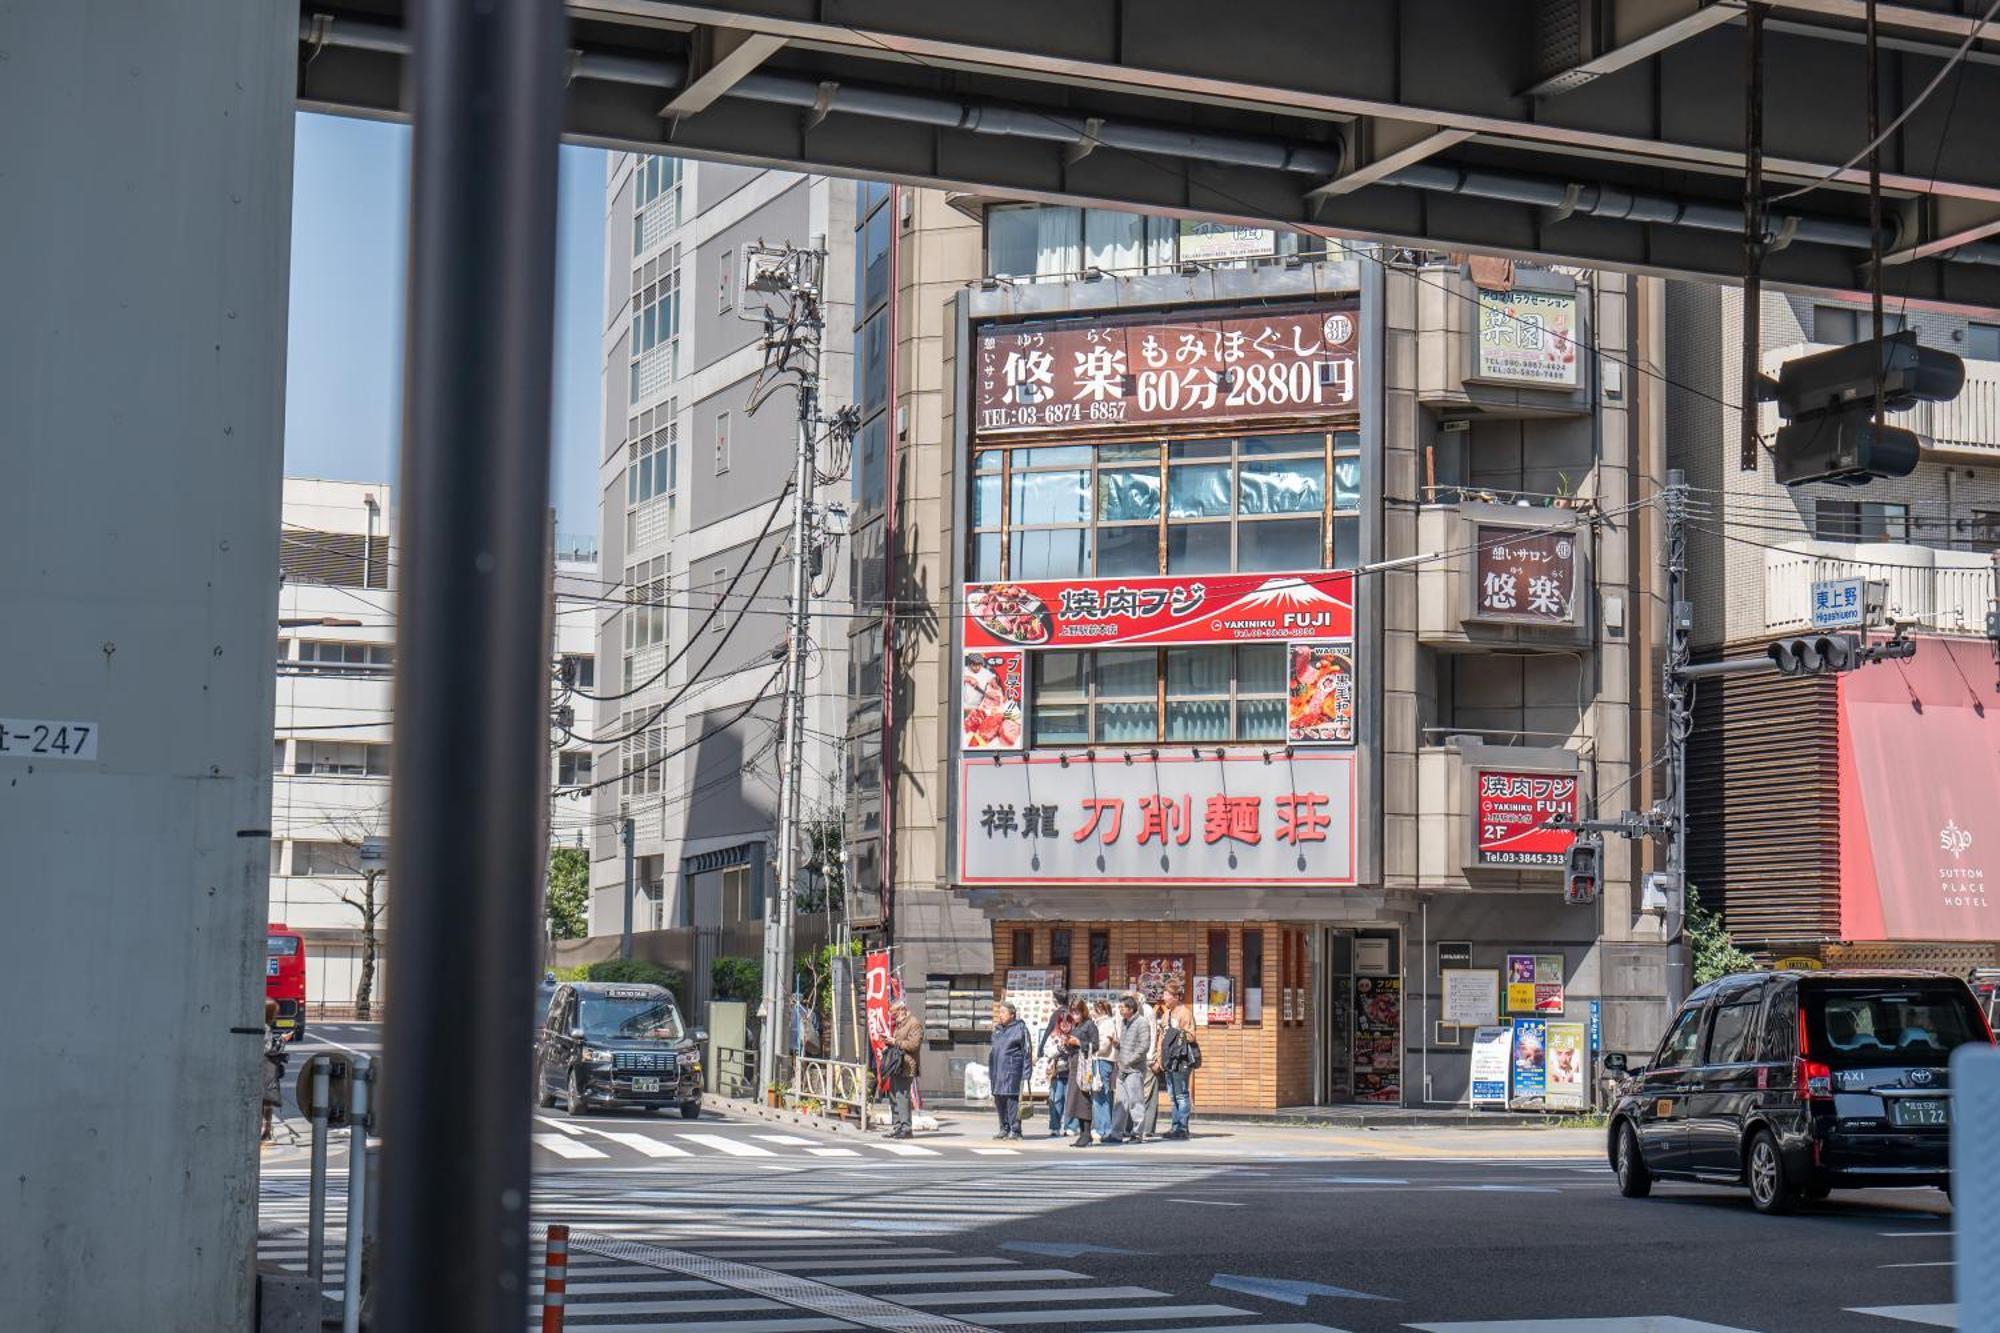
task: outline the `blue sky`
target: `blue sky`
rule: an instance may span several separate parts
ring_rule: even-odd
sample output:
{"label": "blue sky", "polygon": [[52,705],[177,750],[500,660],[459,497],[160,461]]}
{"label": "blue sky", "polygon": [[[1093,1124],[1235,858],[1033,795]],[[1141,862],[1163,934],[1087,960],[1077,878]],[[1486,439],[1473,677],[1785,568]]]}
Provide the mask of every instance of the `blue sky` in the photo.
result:
{"label": "blue sky", "polygon": [[[285,462],[287,474],[345,480],[393,482],[397,479],[410,132],[404,126],[300,113],[297,118],[289,330]],[[552,491],[560,534],[595,539],[602,374],[604,151],[565,145],[561,157]]]}

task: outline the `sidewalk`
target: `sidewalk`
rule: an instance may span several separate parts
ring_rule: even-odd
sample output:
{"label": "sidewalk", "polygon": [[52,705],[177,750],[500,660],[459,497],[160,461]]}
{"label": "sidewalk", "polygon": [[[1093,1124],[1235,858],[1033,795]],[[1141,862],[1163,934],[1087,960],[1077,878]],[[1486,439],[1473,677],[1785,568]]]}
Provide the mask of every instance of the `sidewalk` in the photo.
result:
{"label": "sidewalk", "polygon": [[[1436,1128],[1541,1130],[1578,1127],[1572,1122],[1579,1113],[1560,1114],[1482,1110],[1473,1111],[1460,1105],[1416,1108],[1348,1105],[1286,1107],[1271,1111],[1209,1111],[1196,1104],[1196,1116],[1208,1125],[1323,1126],[1345,1129]],[[940,1098],[927,1101],[927,1107],[957,1115],[992,1115],[992,1104]],[[1026,1118],[1039,1102],[1022,1112]]]}

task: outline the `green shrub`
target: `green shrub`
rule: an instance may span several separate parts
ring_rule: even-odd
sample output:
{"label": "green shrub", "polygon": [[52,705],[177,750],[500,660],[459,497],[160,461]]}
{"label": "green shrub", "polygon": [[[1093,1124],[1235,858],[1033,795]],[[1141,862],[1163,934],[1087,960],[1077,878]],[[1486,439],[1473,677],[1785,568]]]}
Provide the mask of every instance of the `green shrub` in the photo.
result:
{"label": "green shrub", "polygon": [[658,963],[635,959],[613,959],[585,965],[582,979],[597,982],[616,982],[660,985],[672,992],[678,1005],[685,1009],[687,1001],[686,980],[681,972]]}
{"label": "green shrub", "polygon": [[755,1001],[761,997],[762,979],[761,959],[742,957],[722,957],[714,960],[711,970],[711,980],[714,994],[717,999]]}

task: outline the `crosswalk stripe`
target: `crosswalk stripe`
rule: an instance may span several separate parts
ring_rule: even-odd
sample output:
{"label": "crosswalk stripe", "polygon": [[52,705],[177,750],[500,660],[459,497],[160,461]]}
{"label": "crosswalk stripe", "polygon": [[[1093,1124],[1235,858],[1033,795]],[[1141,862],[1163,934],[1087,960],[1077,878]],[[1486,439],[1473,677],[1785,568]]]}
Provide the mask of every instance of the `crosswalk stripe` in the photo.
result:
{"label": "crosswalk stripe", "polygon": [[535,1120],[552,1127],[567,1135],[574,1135],[580,1133],[580,1129],[576,1126],[562,1120],[547,1116],[535,1115]]}
{"label": "crosswalk stripe", "polygon": [[609,1155],[596,1148],[559,1134],[538,1134],[533,1135],[534,1141],[543,1148],[565,1158],[579,1159],[584,1158],[604,1158]]}
{"label": "crosswalk stripe", "polygon": [[894,1142],[875,1142],[870,1145],[899,1156],[938,1156],[937,1150],[910,1143]]}
{"label": "crosswalk stripe", "polygon": [[813,1155],[825,1157],[846,1157],[850,1158],[862,1156],[858,1150],[844,1147],[815,1147],[807,1150]]}
{"label": "crosswalk stripe", "polygon": [[793,1135],[760,1133],[753,1136],[759,1139],[784,1146],[813,1146],[819,1141]]}
{"label": "crosswalk stripe", "polygon": [[1913,1305],[1870,1307],[1849,1307],[1848,1312],[1943,1328],[1958,1328],[1957,1305],[1950,1303],[1933,1305]]}
{"label": "crosswalk stripe", "polygon": [[652,1158],[685,1157],[692,1155],[684,1149],[665,1142],[635,1133],[593,1129],[589,1131]]}
{"label": "crosswalk stripe", "polygon": [[1020,1150],[1009,1148],[994,1148],[990,1147],[982,1148],[976,1147],[969,1150],[974,1154],[986,1156],[1001,1155],[1019,1155]]}
{"label": "crosswalk stripe", "polygon": [[[1223,1305],[1183,1305],[1135,1310],[1092,1310],[1085,1319],[1089,1321],[1113,1321],[1163,1319],[1249,1317],[1253,1312]],[[1077,1312],[1068,1310],[1039,1311],[1021,1310],[982,1311],[970,1316],[984,1325],[1006,1326],[1011,1325],[1066,1324],[1074,1327],[1080,1323]]]}
{"label": "crosswalk stripe", "polygon": [[[701,1321],[674,1324],[672,1333],[852,1333],[853,1325],[839,1320],[815,1317],[795,1318]],[[642,1324],[602,1325],[594,1324],[579,1326],[593,1333],[658,1333],[661,1327],[656,1321]],[[541,1326],[538,1309],[526,1327],[530,1330],[539,1330]],[[646,1313],[642,1310],[616,1313]]]}
{"label": "crosswalk stripe", "polygon": [[854,1288],[912,1285],[937,1282],[1000,1282],[1011,1283],[1049,1281],[1087,1280],[1087,1275],[1059,1269],[1014,1269],[1002,1271],[963,1271],[886,1274],[846,1273],[818,1276],[812,1280],[828,1286]]}
{"label": "crosswalk stripe", "polygon": [[1010,1267],[1019,1264],[1016,1260],[998,1257],[969,1258],[961,1256],[906,1258],[899,1255],[895,1257],[861,1258],[847,1256],[805,1260],[764,1260],[765,1265],[791,1272],[810,1272],[817,1269],[839,1268],[931,1268],[958,1265],[988,1265],[996,1267]]}
{"label": "crosswalk stripe", "polygon": [[[1535,1319],[1412,1324],[1406,1326],[1424,1333],[1747,1333],[1738,1328],[1674,1316],[1647,1315],[1631,1316]],[[1196,1330],[1183,1330],[1182,1333],[1201,1333]],[[1267,1329],[1258,1333],[1273,1333]]]}
{"label": "crosswalk stripe", "polygon": [[698,1143],[730,1155],[743,1157],[760,1156],[767,1157],[776,1155],[768,1149],[749,1143],[719,1135],[709,1134],[684,1134],[676,1137],[686,1141]]}
{"label": "crosswalk stripe", "polygon": [[[1168,1293],[1143,1287],[1119,1286],[1087,1288],[1068,1287],[1039,1292],[1026,1292],[1017,1290],[968,1292],[964,1291],[906,1292],[899,1294],[899,1303],[918,1308],[1033,1302],[1056,1302],[1071,1303],[1097,1301],[1147,1300],[1164,1298]],[[1084,1312],[1072,1312],[1074,1318],[1084,1318]]]}

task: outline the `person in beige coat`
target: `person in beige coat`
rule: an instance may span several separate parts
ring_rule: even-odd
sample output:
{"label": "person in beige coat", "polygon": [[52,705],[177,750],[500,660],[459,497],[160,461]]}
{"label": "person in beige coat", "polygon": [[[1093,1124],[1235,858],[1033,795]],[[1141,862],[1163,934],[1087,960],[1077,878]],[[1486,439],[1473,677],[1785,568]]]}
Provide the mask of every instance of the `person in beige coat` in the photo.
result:
{"label": "person in beige coat", "polygon": [[901,1054],[898,1066],[888,1077],[892,1116],[891,1138],[906,1139],[912,1137],[912,1086],[919,1076],[923,1028],[910,1012],[905,1002],[899,999],[890,1008],[891,1030],[889,1044]]}

